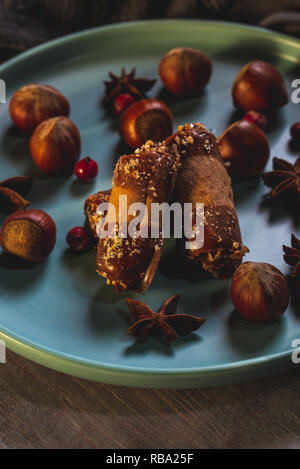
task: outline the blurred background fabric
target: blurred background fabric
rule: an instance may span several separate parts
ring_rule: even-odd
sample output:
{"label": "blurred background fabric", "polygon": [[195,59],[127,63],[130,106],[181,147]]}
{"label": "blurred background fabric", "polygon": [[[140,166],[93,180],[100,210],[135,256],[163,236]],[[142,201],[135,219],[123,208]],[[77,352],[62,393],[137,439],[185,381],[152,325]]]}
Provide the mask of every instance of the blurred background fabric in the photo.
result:
{"label": "blurred background fabric", "polygon": [[128,21],[148,19],[171,18],[214,19],[260,25],[300,37],[300,0],[157,0],[1,0],[0,7],[0,60],[4,60],[35,45],[68,33],[100,25]]}

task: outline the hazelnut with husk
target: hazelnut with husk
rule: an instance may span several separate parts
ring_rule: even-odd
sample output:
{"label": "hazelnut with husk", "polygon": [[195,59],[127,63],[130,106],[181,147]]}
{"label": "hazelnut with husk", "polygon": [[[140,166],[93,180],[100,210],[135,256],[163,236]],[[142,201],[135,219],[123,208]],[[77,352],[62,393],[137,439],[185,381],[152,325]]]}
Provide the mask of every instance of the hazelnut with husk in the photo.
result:
{"label": "hazelnut with husk", "polygon": [[49,175],[58,176],[65,176],[70,174],[74,169],[74,167],[79,158],[81,149],[81,139],[78,128],[68,117],[55,117],[42,122],[37,128],[33,134],[30,141],[30,149],[33,160],[40,170]]}
{"label": "hazelnut with husk", "polygon": [[279,270],[272,265],[267,263],[245,262],[238,267],[232,279],[231,288],[231,297],[236,310],[249,321],[261,323],[269,323],[278,319],[286,310],[288,306],[290,297],[288,284],[285,278]]}
{"label": "hazelnut with husk", "polygon": [[66,97],[60,92],[51,86],[38,84],[31,84],[24,86],[14,93],[10,102],[9,109],[11,117],[15,125],[21,130],[27,132],[32,132],[43,121],[52,117],[59,116],[68,116],[70,112],[70,105]]}
{"label": "hazelnut with husk", "polygon": [[147,140],[158,141],[163,140],[171,134],[173,129],[173,117],[171,112],[167,106],[161,101],[154,99],[144,99],[131,105],[123,114],[121,122],[121,134],[126,143],[133,148],[137,148],[143,145]]}
{"label": "hazelnut with husk", "polygon": [[5,220],[0,232],[0,243],[4,252],[5,252],[31,262],[40,262],[49,256],[55,245],[56,239],[56,225],[53,219],[43,210],[31,209],[33,210],[23,210],[15,212]]}
{"label": "hazelnut with husk", "polygon": [[212,71],[212,63],[209,57],[203,52],[193,48],[180,47],[170,50],[163,58],[159,67],[159,71],[161,79],[167,89],[176,96],[183,97],[196,96],[200,94],[210,79]]}
{"label": "hazelnut with husk", "polygon": [[275,67],[268,63],[260,60],[254,60],[245,65],[238,74],[234,82],[232,90],[233,101],[236,108],[243,111],[270,110],[275,110],[288,103],[288,92],[283,78],[281,74]]}
{"label": "hazelnut with husk", "polygon": [[263,131],[256,125],[246,120],[242,120],[232,124],[218,139],[221,154],[224,161],[227,165],[229,174],[234,178],[242,178],[255,176],[261,174],[265,167],[270,155],[270,148],[268,140]]}

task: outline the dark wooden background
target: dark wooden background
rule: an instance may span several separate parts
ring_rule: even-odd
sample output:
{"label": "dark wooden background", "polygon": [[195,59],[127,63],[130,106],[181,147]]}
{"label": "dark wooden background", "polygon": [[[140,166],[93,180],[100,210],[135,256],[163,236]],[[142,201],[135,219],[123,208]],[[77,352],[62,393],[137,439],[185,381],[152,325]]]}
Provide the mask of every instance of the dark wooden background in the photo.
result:
{"label": "dark wooden background", "polygon": [[[255,382],[210,389],[201,389],[178,391],[129,389],[104,385],[67,376],[47,369],[8,352],[6,365],[0,365],[0,448],[104,448],[121,449],[146,448],[157,449],[180,448],[300,448],[300,366],[292,373]],[[244,0],[165,0],[161,2],[136,0],[0,0],[0,61],[44,41],[77,30],[101,24],[146,18],[183,17],[218,19],[268,25],[275,29],[300,36],[300,0],[266,0],[262,1]]]}
{"label": "dark wooden background", "polygon": [[114,387],[67,376],[47,369],[8,352],[7,364],[0,366],[0,448],[63,448],[148,449],[213,448],[300,448],[300,365],[291,373],[254,382],[209,389],[179,390],[148,390]]}
{"label": "dark wooden background", "polygon": [[186,18],[215,19],[229,21],[237,21],[256,25],[261,24],[288,33],[300,36],[300,0],[165,0],[161,1],[147,0],[0,0],[0,57],[6,58],[35,45],[64,34],[86,28],[109,23],[155,18]]}

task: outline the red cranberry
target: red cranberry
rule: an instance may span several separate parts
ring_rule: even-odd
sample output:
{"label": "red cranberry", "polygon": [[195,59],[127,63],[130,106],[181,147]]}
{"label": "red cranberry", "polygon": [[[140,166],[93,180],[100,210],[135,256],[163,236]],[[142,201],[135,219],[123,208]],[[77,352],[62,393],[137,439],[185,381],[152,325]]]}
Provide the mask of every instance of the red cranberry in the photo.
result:
{"label": "red cranberry", "polygon": [[68,232],[67,237],[67,242],[72,250],[79,252],[86,250],[89,247],[90,243],[90,236],[88,232],[85,228],[81,227],[74,227]]}
{"label": "red cranberry", "polygon": [[135,100],[133,96],[129,94],[119,94],[115,99],[114,104],[114,108],[115,114],[119,116],[123,114],[126,109],[132,104],[136,101]]}
{"label": "red cranberry", "polygon": [[244,115],[243,119],[248,121],[258,126],[261,130],[265,131],[267,126],[267,120],[266,116],[256,111],[249,111]]}
{"label": "red cranberry", "polygon": [[97,176],[98,174],[98,164],[94,160],[89,157],[86,157],[78,162],[76,166],[74,171],[76,176],[80,181],[89,182],[93,181]]}
{"label": "red cranberry", "polygon": [[300,142],[300,122],[297,122],[292,125],[290,129],[290,134],[293,140],[297,141],[295,142]]}

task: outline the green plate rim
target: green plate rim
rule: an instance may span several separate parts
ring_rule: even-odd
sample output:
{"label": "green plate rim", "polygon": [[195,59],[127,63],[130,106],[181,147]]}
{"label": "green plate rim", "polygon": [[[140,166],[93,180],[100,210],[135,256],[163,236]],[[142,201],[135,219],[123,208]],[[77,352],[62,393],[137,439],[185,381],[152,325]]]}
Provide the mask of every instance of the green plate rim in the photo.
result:
{"label": "green plate rim", "polygon": [[[294,349],[283,352],[235,362],[228,364],[194,368],[181,368],[165,370],[153,368],[147,369],[131,366],[121,366],[107,365],[57,352],[47,347],[41,348],[26,340],[0,329],[0,337],[8,349],[30,360],[55,370],[79,377],[110,384],[140,387],[163,388],[188,388],[200,386],[212,386],[252,379],[285,371],[296,366],[292,364],[291,355]],[[163,19],[159,20],[149,20],[120,23],[97,27],[74,33],[52,40],[28,50],[5,62],[0,67],[0,76],[7,69],[24,60],[38,53],[60,46],[65,43],[82,38],[86,38],[102,31],[131,28],[133,26],[179,23],[192,24],[200,24],[204,27],[214,27],[218,29],[223,28],[237,31],[259,33],[272,39],[290,45],[295,46],[300,49],[300,40],[261,27],[238,23],[208,20],[170,19]],[[271,370],[273,362],[276,362],[277,370]]]}

